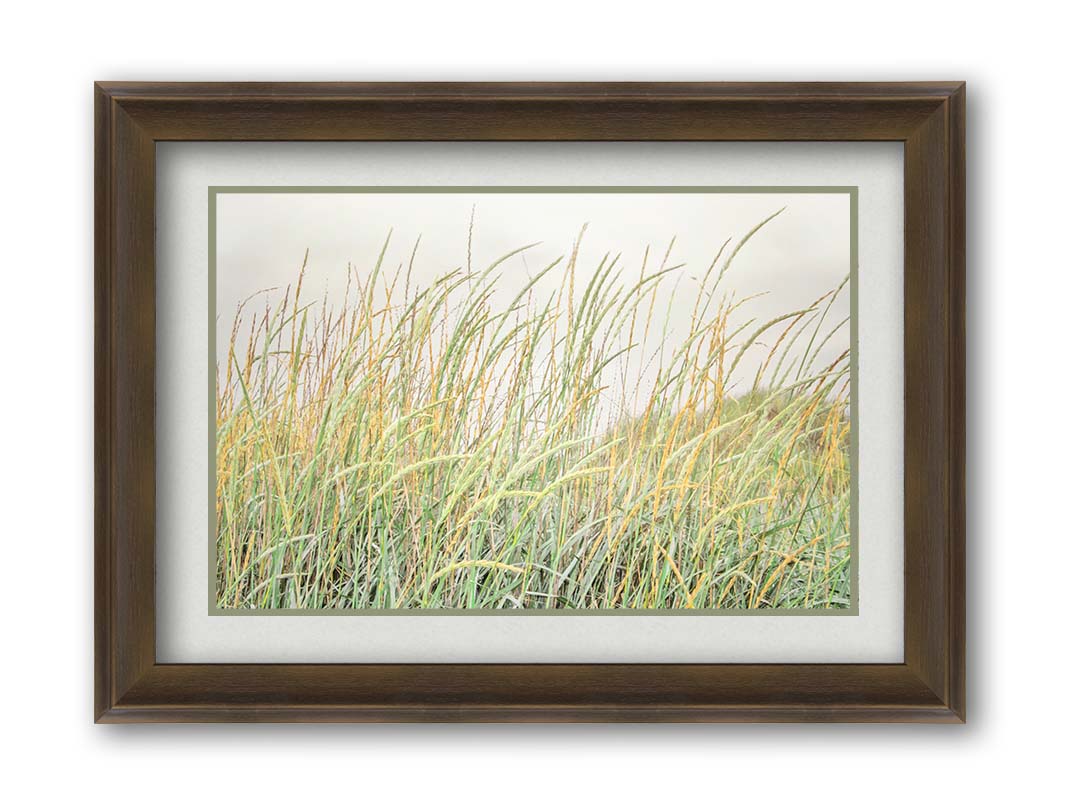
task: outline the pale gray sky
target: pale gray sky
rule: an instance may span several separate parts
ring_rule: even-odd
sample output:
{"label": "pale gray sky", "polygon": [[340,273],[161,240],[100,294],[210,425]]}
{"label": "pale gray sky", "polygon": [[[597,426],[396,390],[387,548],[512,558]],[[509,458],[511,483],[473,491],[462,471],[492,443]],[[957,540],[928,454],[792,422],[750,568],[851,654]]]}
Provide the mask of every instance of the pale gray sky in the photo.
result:
{"label": "pale gray sky", "polygon": [[[390,228],[393,233],[384,266],[391,270],[406,265],[417,237],[421,239],[411,281],[424,286],[446,272],[466,265],[468,228],[474,206],[473,268],[484,268],[509,251],[541,241],[502,271],[496,299],[503,307],[533,274],[570,251],[583,224],[588,223],[577,266],[576,283],[583,289],[605,253],[620,254],[619,266],[626,281],[636,282],[646,245],[650,247],[649,265],[658,268],[673,235],[677,238],[667,265],[684,264],[675,311],[677,325],[668,342],[686,334],[699,279],[725,240],[734,239],[726,253],[755,225],[783,207],[787,210],[758,232],[737,257],[722,287],[740,297],[760,292],[770,293],[748,305],[736,319],[738,325],[750,316],[764,320],[805,306],[840,283],[850,269],[850,197],[846,194],[635,194],[385,194],[245,194],[221,193],[217,199],[217,304],[219,350],[224,348],[237,304],[259,290],[295,283],[306,248],[310,253],[302,296],[309,301],[320,298],[329,286],[334,297],[343,292],[348,264],[363,276],[372,269]],[[847,324],[824,353],[830,361],[849,345]],[[835,323],[849,315],[847,290],[826,322]],[[540,283],[541,297],[560,285],[563,269]]]}

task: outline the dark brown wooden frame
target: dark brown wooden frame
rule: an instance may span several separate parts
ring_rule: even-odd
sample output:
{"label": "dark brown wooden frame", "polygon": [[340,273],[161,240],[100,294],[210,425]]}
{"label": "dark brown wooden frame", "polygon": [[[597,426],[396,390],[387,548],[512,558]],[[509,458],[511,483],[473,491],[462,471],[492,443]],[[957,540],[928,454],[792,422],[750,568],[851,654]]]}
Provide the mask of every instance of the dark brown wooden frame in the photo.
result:
{"label": "dark brown wooden frame", "polygon": [[[964,543],[965,399],[965,99],[963,83],[794,84],[255,84],[98,83],[95,90],[95,393],[95,717],[100,722],[177,721],[962,721],[964,717],[965,625]],[[463,140],[680,141],[891,140],[905,143],[905,613],[904,664],[698,665],[491,664],[445,665],[158,664],[155,657],[155,529],[154,354],[155,142],[198,140]]]}

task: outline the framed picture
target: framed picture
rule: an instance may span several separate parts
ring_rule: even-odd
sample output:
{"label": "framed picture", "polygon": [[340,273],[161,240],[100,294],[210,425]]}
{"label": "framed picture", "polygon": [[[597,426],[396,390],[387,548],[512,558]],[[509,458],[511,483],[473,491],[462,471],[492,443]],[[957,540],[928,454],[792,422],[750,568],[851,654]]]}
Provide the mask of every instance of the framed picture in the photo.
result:
{"label": "framed picture", "polygon": [[96,88],[96,711],[97,721],[962,721],[964,717],[964,84],[958,83],[811,84],[98,84]]}

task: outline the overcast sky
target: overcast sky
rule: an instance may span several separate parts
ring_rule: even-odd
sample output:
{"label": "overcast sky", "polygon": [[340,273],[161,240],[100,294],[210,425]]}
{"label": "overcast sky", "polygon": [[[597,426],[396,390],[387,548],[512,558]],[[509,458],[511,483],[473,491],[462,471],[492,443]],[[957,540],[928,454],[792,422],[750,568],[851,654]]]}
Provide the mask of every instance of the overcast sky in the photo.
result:
{"label": "overcast sky", "polygon": [[[754,316],[764,320],[807,305],[836,286],[848,274],[850,262],[849,196],[845,194],[363,194],[221,194],[217,198],[217,307],[219,347],[223,349],[238,302],[261,289],[284,286],[296,280],[306,249],[310,252],[302,297],[310,300],[321,297],[328,286],[335,297],[343,291],[348,264],[364,276],[372,269],[388,233],[393,231],[384,266],[391,270],[406,264],[417,237],[421,236],[411,282],[424,286],[453,269],[466,266],[468,226],[474,208],[473,267],[484,268],[509,251],[540,241],[501,272],[496,301],[505,306],[531,275],[570,251],[582,225],[588,223],[577,266],[576,291],[588,282],[604,254],[620,255],[619,266],[626,282],[637,281],[646,246],[650,247],[649,266],[658,267],[673,236],[677,237],[667,265],[681,265],[676,329],[669,321],[668,346],[686,334],[698,280],[727,238],[735,244],[755,225],[783,207],[785,211],[756,234],[736,258],[723,288],[741,297],[765,291],[770,294],[747,306],[737,323]],[[849,345],[846,325],[825,353],[831,360]],[[561,285],[563,268],[541,281],[540,299]],[[830,316],[835,322],[848,316],[847,290]]]}

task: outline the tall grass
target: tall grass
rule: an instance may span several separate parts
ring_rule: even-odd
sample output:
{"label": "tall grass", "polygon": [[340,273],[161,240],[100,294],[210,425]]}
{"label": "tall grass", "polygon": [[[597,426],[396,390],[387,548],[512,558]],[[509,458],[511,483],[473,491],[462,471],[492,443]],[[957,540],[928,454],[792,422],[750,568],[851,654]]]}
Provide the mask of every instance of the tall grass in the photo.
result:
{"label": "tall grass", "polygon": [[[468,609],[684,609],[848,606],[850,588],[848,353],[824,353],[837,328],[827,317],[845,282],[795,312],[767,320],[744,319],[746,302],[721,288],[737,253],[767,219],[730,250],[725,244],[698,281],[691,314],[680,315],[674,266],[644,264],[639,281],[625,282],[617,258],[603,257],[584,290],[575,284],[581,245],[533,274],[521,291],[502,298],[496,284],[525,248],[482,268],[460,267],[421,287],[411,284],[413,253],[397,269],[387,269],[388,239],[372,269],[352,272],[343,299],[304,298],[303,273],[278,302],[249,317],[239,308],[228,345],[217,367],[217,602],[227,608]],[[673,346],[652,313],[666,301],[668,324],[686,332]]]}

